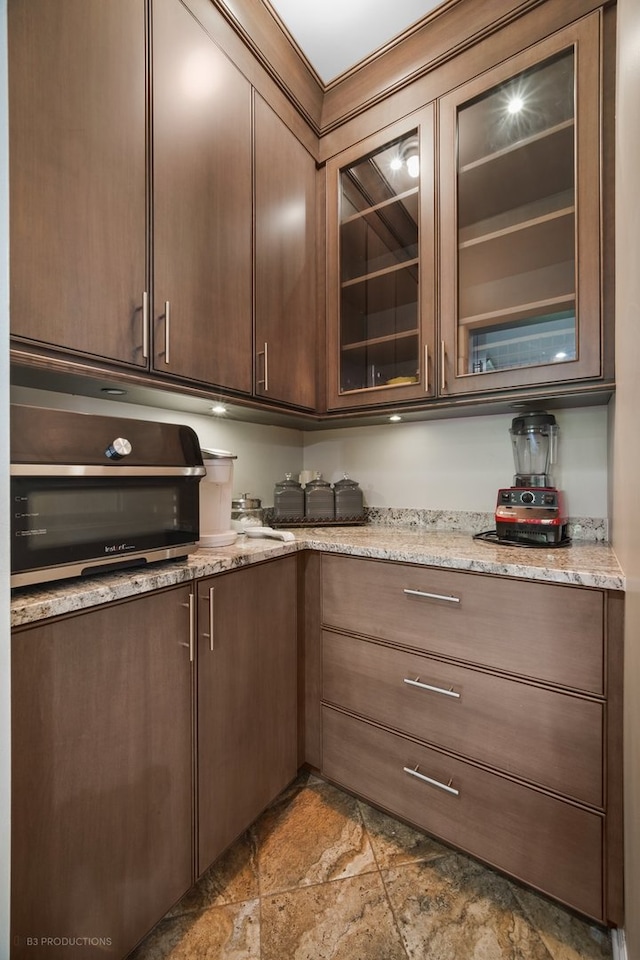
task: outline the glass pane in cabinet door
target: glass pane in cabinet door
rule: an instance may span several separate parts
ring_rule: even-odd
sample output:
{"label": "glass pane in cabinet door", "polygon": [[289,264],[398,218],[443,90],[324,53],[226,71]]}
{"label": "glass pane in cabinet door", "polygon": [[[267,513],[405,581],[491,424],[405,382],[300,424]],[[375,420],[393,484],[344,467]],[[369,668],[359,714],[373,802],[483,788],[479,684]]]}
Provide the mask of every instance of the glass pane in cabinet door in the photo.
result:
{"label": "glass pane in cabinet door", "polygon": [[419,255],[419,165],[418,136],[415,130],[340,171],[340,388],[342,392],[417,382],[419,375],[418,259]]}
{"label": "glass pane in cabinet door", "polygon": [[568,361],[576,359],[575,118],[574,52],[570,49],[496,87],[458,110],[458,375]]}

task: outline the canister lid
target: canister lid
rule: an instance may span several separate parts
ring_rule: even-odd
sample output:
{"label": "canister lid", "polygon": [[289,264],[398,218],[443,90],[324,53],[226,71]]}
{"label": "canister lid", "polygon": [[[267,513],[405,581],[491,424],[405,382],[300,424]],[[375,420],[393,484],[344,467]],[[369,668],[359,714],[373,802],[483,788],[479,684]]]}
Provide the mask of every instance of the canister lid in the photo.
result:
{"label": "canister lid", "polygon": [[344,474],[343,478],[334,484],[334,488],[336,491],[343,490],[354,489],[359,487],[358,482],[348,477],[347,474]]}
{"label": "canister lid", "polygon": [[308,492],[310,488],[314,489],[323,488],[330,488],[330,483],[322,478],[321,474],[317,474],[315,478],[310,481],[306,484],[306,489]]}
{"label": "canister lid", "polygon": [[277,482],[275,486],[275,490],[290,489],[301,489],[301,484],[295,479],[291,473],[287,473],[284,480]]}
{"label": "canister lid", "polygon": [[253,498],[247,493],[241,493],[238,498],[232,499],[232,510],[253,510],[261,508],[261,498]]}

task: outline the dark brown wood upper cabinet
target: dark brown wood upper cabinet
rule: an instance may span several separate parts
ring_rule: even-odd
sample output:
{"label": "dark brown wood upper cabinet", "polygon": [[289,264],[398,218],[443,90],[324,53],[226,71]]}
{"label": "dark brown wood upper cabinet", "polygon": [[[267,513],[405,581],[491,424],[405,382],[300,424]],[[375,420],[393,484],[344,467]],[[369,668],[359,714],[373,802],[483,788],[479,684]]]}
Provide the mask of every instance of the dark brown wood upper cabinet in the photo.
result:
{"label": "dark brown wood upper cabinet", "polygon": [[[597,10],[447,92],[437,101],[438,180],[429,164],[433,134],[430,107],[419,122],[414,114],[327,161],[328,284],[327,289],[328,366],[328,409],[364,407],[380,408],[403,401],[443,401],[462,394],[484,396],[493,392],[600,380],[604,369],[602,318],[603,273],[601,249],[602,223],[602,13]],[[420,154],[420,184],[396,183],[390,170],[417,142]],[[437,184],[437,222],[434,218],[434,180]]]}
{"label": "dark brown wood upper cabinet", "polygon": [[[613,81],[615,9],[580,0],[573,14],[550,1],[515,17],[423,74],[398,77],[399,86],[374,105],[366,89],[353,116],[319,140],[291,100],[217,7],[205,0],[9,0],[11,332],[16,362],[78,371],[78,360],[158,385],[233,395],[256,406],[332,414],[400,407],[467,413],[470,403],[551,393],[569,398],[587,390],[607,400],[613,387]],[[317,173],[315,148],[327,165]]]}
{"label": "dark brown wood upper cabinet", "polygon": [[28,0],[10,0],[8,6],[10,117],[10,162],[11,336],[29,344],[46,346],[135,366],[146,367],[143,298],[146,289],[145,0]]}
{"label": "dark brown wood upper cabinet", "polygon": [[440,372],[440,393],[449,395],[594,378],[601,376],[600,165],[600,14],[594,13],[456,89],[440,101],[440,172],[441,206],[440,239],[442,368]]}
{"label": "dark brown wood upper cabinet", "polygon": [[388,404],[434,396],[435,255],[434,240],[434,137],[433,104],[336,156],[327,165],[327,251],[328,409]]}
{"label": "dark brown wood upper cabinet", "polygon": [[179,0],[153,0],[153,85],[153,204],[154,274],[153,365],[158,372],[251,394],[252,390],[252,197],[251,86]]}
{"label": "dark brown wood upper cabinet", "polygon": [[317,315],[316,300],[316,166],[314,160],[265,101],[255,94],[254,157],[255,173],[255,392],[257,396],[310,409],[316,406]]}

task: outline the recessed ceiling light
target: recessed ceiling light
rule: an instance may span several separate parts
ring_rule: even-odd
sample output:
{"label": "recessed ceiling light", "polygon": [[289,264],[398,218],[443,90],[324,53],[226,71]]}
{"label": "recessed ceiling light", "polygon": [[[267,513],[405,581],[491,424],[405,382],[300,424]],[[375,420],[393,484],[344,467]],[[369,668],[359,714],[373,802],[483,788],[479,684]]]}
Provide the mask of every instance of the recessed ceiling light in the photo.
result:
{"label": "recessed ceiling light", "polygon": [[389,421],[392,422],[400,422],[402,418],[401,417],[400,415],[396,414],[389,416]]}
{"label": "recessed ceiling light", "polygon": [[218,415],[222,415],[226,414],[227,410],[226,405],[219,403],[210,408],[213,414]]}

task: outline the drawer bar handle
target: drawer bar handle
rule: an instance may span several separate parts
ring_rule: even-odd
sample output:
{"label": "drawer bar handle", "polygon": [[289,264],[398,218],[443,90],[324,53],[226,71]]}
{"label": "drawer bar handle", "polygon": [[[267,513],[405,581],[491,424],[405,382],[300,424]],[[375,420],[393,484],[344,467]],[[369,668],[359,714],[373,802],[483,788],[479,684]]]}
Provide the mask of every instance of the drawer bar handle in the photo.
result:
{"label": "drawer bar handle", "polygon": [[448,689],[442,688],[421,682],[418,677],[414,679],[404,678],[403,683],[446,696],[459,699],[462,695],[460,693],[453,690],[452,688]]}
{"label": "drawer bar handle", "polygon": [[404,772],[443,791],[455,796],[459,796],[459,790],[458,790],[451,786],[451,781],[447,784],[441,782],[431,778],[423,774],[418,771],[418,764],[415,768],[403,767]]}
{"label": "drawer bar handle", "polygon": [[405,595],[417,596],[436,600],[440,600],[455,603],[460,603],[460,598],[449,595],[442,595],[406,588],[403,591]]}

